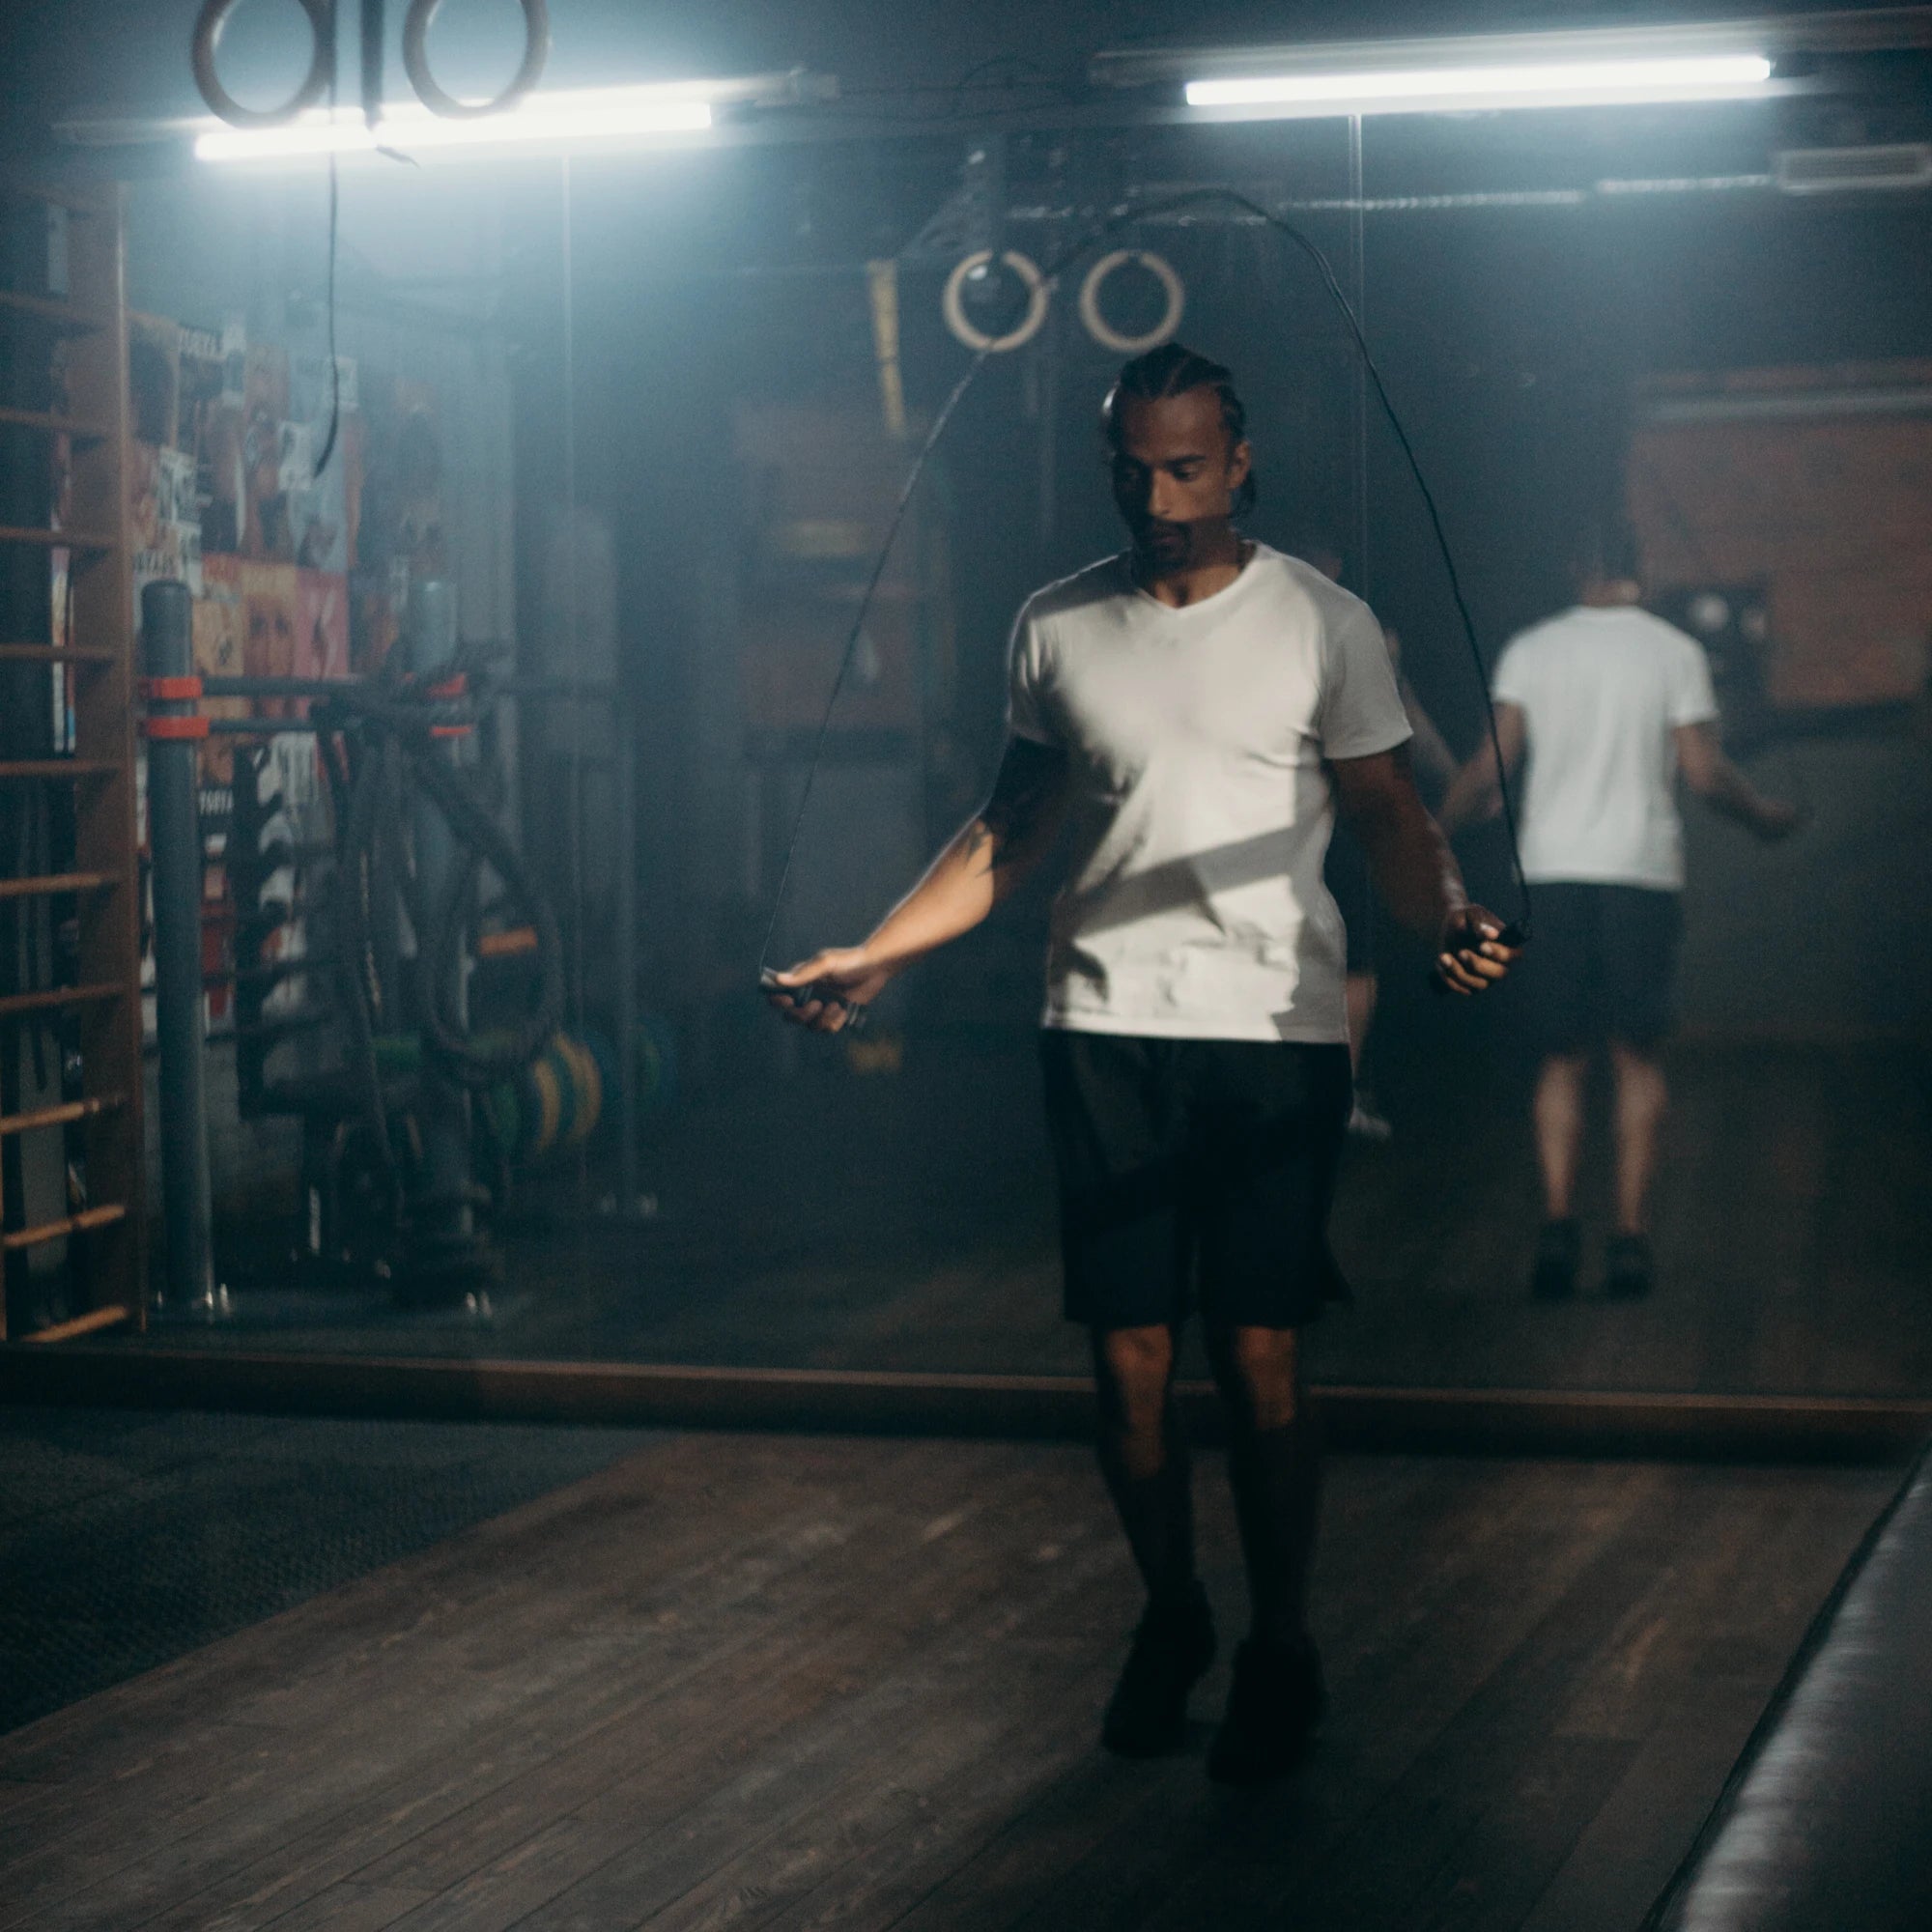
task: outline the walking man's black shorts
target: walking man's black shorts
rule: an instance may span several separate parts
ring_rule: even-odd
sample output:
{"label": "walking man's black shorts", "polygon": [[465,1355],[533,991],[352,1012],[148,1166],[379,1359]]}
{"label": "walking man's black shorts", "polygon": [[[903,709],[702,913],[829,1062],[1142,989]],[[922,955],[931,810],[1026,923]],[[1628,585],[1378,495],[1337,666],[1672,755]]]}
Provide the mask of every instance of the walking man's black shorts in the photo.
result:
{"label": "walking man's black shorts", "polygon": [[1179,1323],[1198,1301],[1205,1319],[1223,1326],[1296,1327],[1348,1293],[1328,1248],[1326,1223],[1350,1104],[1350,1065],[1346,1044],[1150,1038],[1047,1029],[1040,1036],[1048,1118],[1059,1171],[1066,1317],[1097,1329]]}
{"label": "walking man's black shorts", "polygon": [[1662,1042],[1674,1018],[1676,969],[1682,924],[1681,895],[1673,891],[1623,885],[1575,882],[1537,882],[1533,889],[1533,942],[1520,965],[1521,985],[1529,1025],[1543,1054],[1584,1053],[1607,1037],[1644,1052]]}

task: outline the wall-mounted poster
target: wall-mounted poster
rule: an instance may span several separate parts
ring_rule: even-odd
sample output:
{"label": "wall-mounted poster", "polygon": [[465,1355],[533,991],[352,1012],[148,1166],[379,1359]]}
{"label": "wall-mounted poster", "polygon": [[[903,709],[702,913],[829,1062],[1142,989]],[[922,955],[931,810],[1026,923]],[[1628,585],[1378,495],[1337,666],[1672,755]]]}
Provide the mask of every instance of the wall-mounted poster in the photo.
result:
{"label": "wall-mounted poster", "polygon": [[239,365],[242,356],[228,355],[223,336],[208,330],[184,328],[181,338],[178,437],[193,461],[204,553],[240,553],[245,503],[245,484],[242,462],[242,408],[239,392],[230,393],[231,360]]}
{"label": "wall-mounted poster", "polygon": [[[203,590],[193,607],[193,646],[196,672],[205,677],[245,675],[245,612],[240,582],[241,561],[233,556],[212,555],[203,560]],[[234,739],[214,732],[202,747],[203,784],[226,786],[233,782]],[[212,718],[245,718],[251,709],[247,699],[214,697],[203,699],[203,712]]]}
{"label": "wall-mounted poster", "polygon": [[[297,640],[300,626],[298,573],[293,565],[242,560],[237,573],[243,608],[243,647],[245,674],[252,676],[291,677],[295,674]],[[293,707],[285,700],[262,699],[257,708],[266,716],[286,716]]]}
{"label": "wall-mounted poster", "polygon": [[292,563],[296,557],[286,477],[284,430],[290,419],[290,376],[287,353],[277,344],[250,343],[246,349],[242,441],[242,459],[244,493],[240,549],[248,558]]}
{"label": "wall-mounted poster", "polygon": [[134,440],[128,445],[130,539],[137,577],[182,576],[183,531],[192,530],[195,540],[190,550],[198,567],[200,553],[200,531],[192,459],[185,452]]}
{"label": "wall-mounted poster", "polygon": [[298,570],[297,621],[293,675],[304,678],[341,678],[349,673],[349,582],[343,576],[310,570]]}
{"label": "wall-mounted poster", "polygon": [[[246,675],[329,679],[379,669],[394,639],[412,574],[445,574],[437,392],[433,385],[374,374],[351,360],[250,339],[243,320],[231,315],[215,329],[149,317],[130,317],[128,365],[131,414],[128,475],[136,593],[156,577],[183,580],[192,594],[194,668],[205,677]],[[262,791],[282,794],[274,830],[305,847],[326,843],[330,833],[314,736],[291,730],[269,741],[214,732],[200,751],[200,803],[208,854],[205,964],[213,977],[231,964],[235,923],[222,859],[237,781],[249,782],[260,760]],[[264,941],[264,958],[294,957],[305,949],[307,881],[278,872],[266,892],[298,906],[293,919]],[[204,712],[213,719],[294,719],[308,708],[304,700],[205,697]],[[70,671],[52,676],[56,745],[72,748]],[[67,552],[54,549],[54,638],[67,635]],[[272,989],[268,1010],[301,1002],[302,981],[295,977]],[[222,1018],[232,1010],[232,991],[222,983],[210,992],[211,1013]],[[61,487],[71,484],[64,438],[52,440]],[[136,808],[145,840],[145,763],[136,766]],[[143,987],[154,983],[149,935],[144,931]],[[144,1024],[153,1032],[152,995],[144,997]]]}

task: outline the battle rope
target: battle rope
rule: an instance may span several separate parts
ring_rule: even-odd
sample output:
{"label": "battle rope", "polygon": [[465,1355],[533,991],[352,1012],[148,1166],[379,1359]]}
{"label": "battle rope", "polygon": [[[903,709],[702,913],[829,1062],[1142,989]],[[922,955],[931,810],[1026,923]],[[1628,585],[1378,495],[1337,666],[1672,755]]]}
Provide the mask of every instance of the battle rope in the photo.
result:
{"label": "battle rope", "polygon": [[[469,705],[463,676],[445,669],[433,684],[403,678],[331,697],[315,715],[336,813],[343,992],[349,1034],[348,1057],[379,1160],[393,1179],[393,1157],[375,1039],[401,990],[383,985],[376,942],[379,905],[387,892],[400,897],[415,936],[412,1011],[430,1060],[444,1076],[470,1090],[484,1091],[527,1065],[555,1032],[563,1008],[562,948],[555,911],[536,879],[468,777],[448,761],[441,732],[450,728],[452,689],[460,709]],[[472,922],[478,877],[486,864],[535,934],[538,985],[531,1009],[515,1027],[480,1038],[451,1005],[463,937]],[[448,824],[457,856],[439,905],[426,904],[404,844],[405,796],[412,785],[424,794]],[[334,746],[336,732],[357,740],[353,767]]]}

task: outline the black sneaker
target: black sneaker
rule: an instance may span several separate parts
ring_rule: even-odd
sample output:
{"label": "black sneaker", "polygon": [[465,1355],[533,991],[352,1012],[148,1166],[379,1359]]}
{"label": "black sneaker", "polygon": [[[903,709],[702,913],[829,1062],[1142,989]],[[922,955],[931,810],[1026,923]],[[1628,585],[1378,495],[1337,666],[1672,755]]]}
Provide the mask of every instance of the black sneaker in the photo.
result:
{"label": "black sneaker", "polygon": [[1325,1711],[1327,1699],[1320,1660],[1312,1642],[1293,1646],[1249,1638],[1236,1649],[1227,1712],[1208,1753],[1208,1776],[1226,1785],[1254,1785],[1283,1776],[1300,1763],[1310,1737]]}
{"label": "black sneaker", "polygon": [[1105,1713],[1101,1739],[1106,1748],[1122,1756],[1139,1758],[1167,1755],[1179,1749],[1184,1741],[1187,1698],[1194,1684],[1209,1668],[1217,1650],[1211,1611],[1198,1582],[1191,1598],[1176,1607],[1150,1604],[1137,1629],[1125,1664]]}
{"label": "black sneaker", "polygon": [[1579,1262],[1579,1226],[1574,1217],[1545,1222],[1540,1232],[1530,1286],[1532,1296],[1544,1300],[1563,1299],[1575,1294]]}
{"label": "black sneaker", "polygon": [[1648,1295],[1654,1285],[1654,1264],[1648,1237],[1635,1233],[1612,1236],[1606,1246],[1604,1293],[1610,1298],[1634,1299]]}

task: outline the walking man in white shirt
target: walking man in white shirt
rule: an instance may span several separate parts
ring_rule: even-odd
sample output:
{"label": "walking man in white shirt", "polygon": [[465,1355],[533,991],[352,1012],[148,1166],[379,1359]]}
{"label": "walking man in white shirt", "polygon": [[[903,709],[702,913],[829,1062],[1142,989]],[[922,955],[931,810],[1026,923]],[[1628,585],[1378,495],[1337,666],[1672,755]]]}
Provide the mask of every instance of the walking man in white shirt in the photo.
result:
{"label": "walking man in white shirt", "polygon": [[1478,993],[1508,970],[1502,920],[1467,903],[1452,855],[1418,799],[1406,758],[1409,729],[1381,634],[1366,607],[1312,567],[1240,536],[1232,522],[1254,498],[1244,413],[1228,370],[1172,343],[1129,362],[1103,405],[1115,494],[1132,547],[1029,599],[1011,640],[1009,741],[990,799],[862,946],[821,952],[778,979],[797,993],[773,1002],[799,1023],[834,1031],[903,968],[979,923],[1068,826],[1073,873],[1053,908],[1041,1050],[1061,1194],[1066,1316],[1090,1329],[1102,1417],[1101,1466],[1149,1594],[1147,1607],[1102,1729],[1108,1747],[1129,1756],[1171,1752],[1182,1743],[1188,1691],[1214,1656],[1215,1632],[1196,1573],[1188,1467],[1171,1399],[1179,1332],[1197,1301],[1229,1419],[1230,1463],[1254,1618],[1208,1768],[1219,1780],[1251,1783],[1290,1768],[1323,1704],[1322,1679],[1304,1618],[1320,1464],[1301,1392],[1296,1329],[1345,1293],[1326,1245],[1326,1213],[1350,1102],[1342,923],[1321,874],[1337,806],[1356,832],[1389,909],[1435,945],[1437,975],[1455,992]]}
{"label": "walking man in white shirt", "polygon": [[[1791,808],[1761,796],[1722,753],[1714,727],[1718,713],[1707,660],[1693,639],[1640,609],[1634,558],[1624,550],[1606,557],[1598,543],[1577,571],[1577,604],[1517,637],[1505,647],[1493,676],[1498,746],[1511,773],[1528,757],[1521,810],[1521,865],[1534,895],[1534,955],[1525,974],[1526,1006],[1542,1058],[1532,1111],[1546,1206],[1530,1287],[1541,1299],[1574,1293],[1581,1257],[1575,1201],[1587,1071],[1595,1047],[1606,1040],[1614,1078],[1615,1225],[1605,1252],[1605,1293],[1638,1297],[1654,1285],[1648,1206],[1667,1094],[1660,1050],[1671,1024],[1684,874],[1683,832],[1674,791],[1677,774],[1711,806],[1768,839],[1785,837],[1797,822]],[[1439,815],[1447,833],[1498,810],[1495,747],[1485,746],[1456,779]]]}

